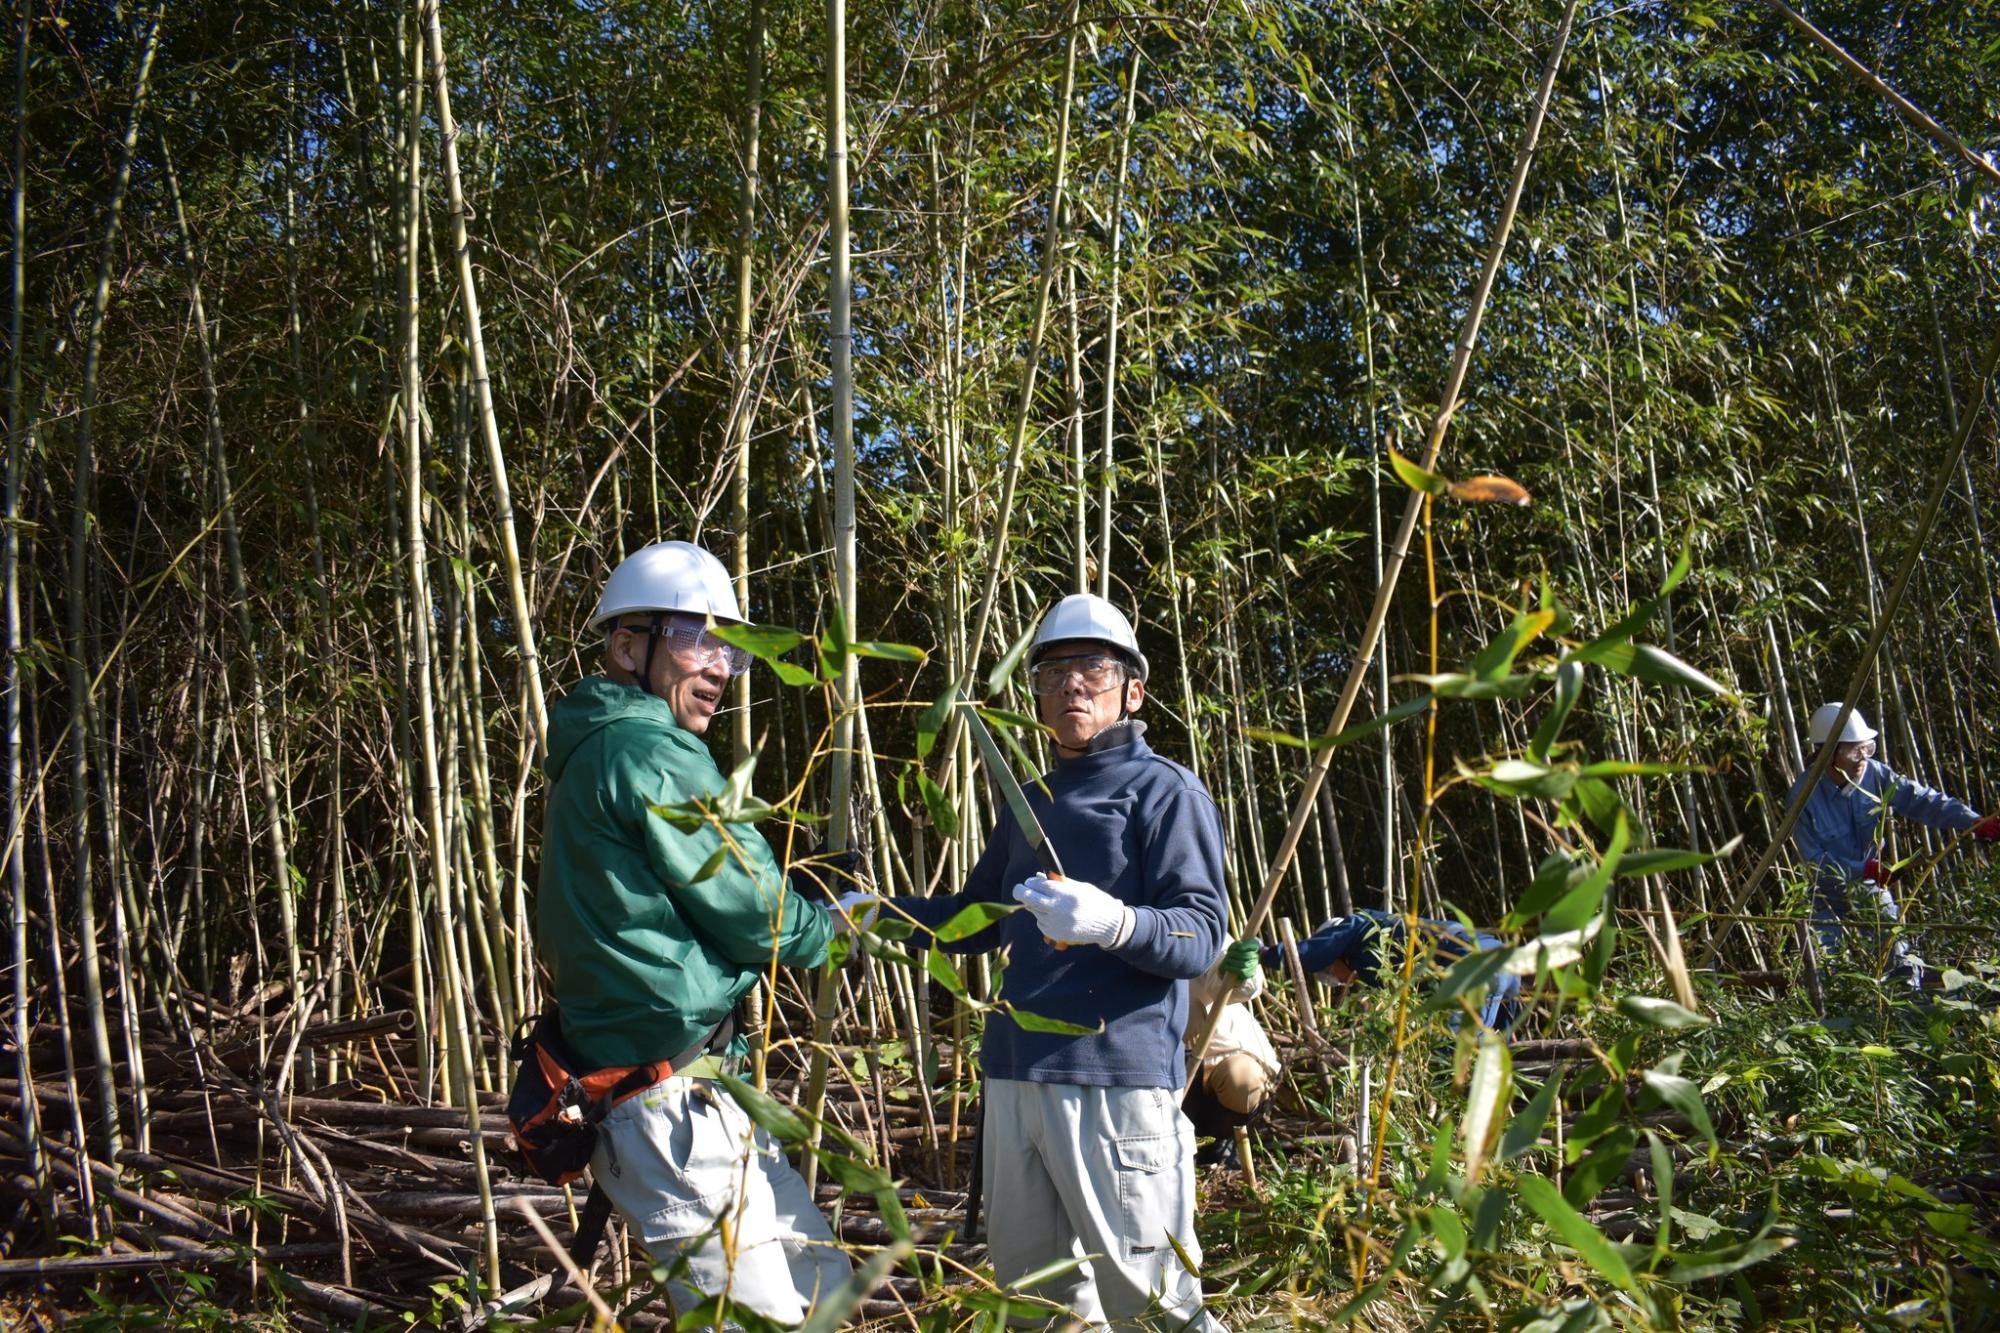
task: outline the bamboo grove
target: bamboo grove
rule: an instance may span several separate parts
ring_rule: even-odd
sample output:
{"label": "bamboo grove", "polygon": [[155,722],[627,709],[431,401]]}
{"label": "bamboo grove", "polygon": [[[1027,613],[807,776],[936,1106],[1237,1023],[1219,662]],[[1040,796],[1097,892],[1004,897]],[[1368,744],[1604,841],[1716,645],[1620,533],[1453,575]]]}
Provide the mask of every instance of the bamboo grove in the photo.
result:
{"label": "bamboo grove", "polygon": [[[975,694],[1052,599],[1088,589],[1130,605],[1155,656],[1154,741],[1205,779],[1226,816],[1233,916],[1244,922],[1276,865],[1276,915],[1302,926],[1360,905],[1504,919],[1564,838],[1524,793],[1472,780],[1531,747],[1536,709],[1516,694],[1428,710],[1325,752],[1286,742],[1321,735],[1359,657],[1358,724],[1469,662],[1544,597],[1588,640],[1689,565],[1649,632],[1720,694],[1602,674],[1565,733],[1612,762],[1640,845],[1733,853],[1648,882],[1633,903],[1686,918],[1685,946],[1747,971],[1795,966],[1796,934],[1726,917],[1798,915],[1805,892],[1788,867],[1738,899],[1808,760],[1804,715],[1846,689],[1952,441],[1968,439],[1861,696],[1902,768],[1995,808],[2000,454],[1983,354],[2000,329],[1994,183],[1761,0],[1577,6],[1504,254],[1491,243],[1562,5],[1244,0],[1158,12],[1090,2],[945,5],[387,0],[260,5],[22,0],[14,8],[6,499],[9,1001],[18,1078],[68,1086],[72,1123],[13,1126],[108,1161],[147,1138],[158,1082],[141,1035],[252,1021],[280,1097],[351,1078],[342,1055],[295,1051],[304,1027],[410,1008],[415,1056],[394,1095],[471,1112],[501,1086],[506,1036],[540,1004],[532,926],[546,701],[596,665],[586,614],[609,567],[647,541],[682,536],[725,554],[755,620],[861,648],[830,673],[753,671],[713,743],[725,770],[755,754],[757,794],[802,818],[772,842],[803,859],[822,837],[861,847],[875,883],[918,892],[961,880],[994,813],[969,740],[925,711],[950,690]],[[1913,105],[1981,148],[2000,121],[2000,23],[1973,2],[1890,7],[1836,0],[1809,17]],[[767,997],[799,1031],[820,1013],[917,1046],[968,1021],[945,988],[875,967],[814,997],[806,976]],[[1442,430],[1435,474],[1511,478],[1530,504],[1428,502],[1377,649],[1362,641],[1411,480],[1391,465]],[[1991,883],[1940,875],[1920,917],[1990,926]],[[1459,396],[1439,401],[1488,250],[1498,262]],[[1328,762],[1292,857],[1278,851],[1317,754]],[[1973,931],[1937,947],[1990,959],[1996,941]],[[1018,681],[996,672],[992,703],[1024,709]],[[912,1063],[926,1099],[955,1072]]]}

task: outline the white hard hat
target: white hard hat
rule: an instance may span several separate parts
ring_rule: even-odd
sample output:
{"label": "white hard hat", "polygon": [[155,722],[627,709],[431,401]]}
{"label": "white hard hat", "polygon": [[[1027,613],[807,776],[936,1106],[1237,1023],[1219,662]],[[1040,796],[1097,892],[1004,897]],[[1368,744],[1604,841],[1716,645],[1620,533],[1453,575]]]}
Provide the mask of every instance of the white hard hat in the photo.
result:
{"label": "white hard hat", "polygon": [[626,613],[682,612],[724,623],[746,623],[739,610],[733,585],[725,568],[713,554],[684,541],[663,541],[633,552],[611,573],[590,623],[596,629]]}
{"label": "white hard hat", "polygon": [[1872,741],[1880,734],[1870,726],[1858,707],[1849,713],[1846,724],[1837,738],[1830,737],[1833,725],[1841,710],[1841,703],[1825,703],[1813,712],[1808,725],[1808,741],[1815,746],[1825,744],[1831,738],[1843,743]]}
{"label": "white hard hat", "polygon": [[1048,646],[1061,641],[1088,640],[1106,643],[1121,650],[1134,660],[1138,678],[1144,682],[1149,672],[1149,665],[1129,621],[1111,602],[1092,594],[1080,593],[1066,596],[1046,614],[1037,629],[1029,651],[1030,666],[1040,658]]}

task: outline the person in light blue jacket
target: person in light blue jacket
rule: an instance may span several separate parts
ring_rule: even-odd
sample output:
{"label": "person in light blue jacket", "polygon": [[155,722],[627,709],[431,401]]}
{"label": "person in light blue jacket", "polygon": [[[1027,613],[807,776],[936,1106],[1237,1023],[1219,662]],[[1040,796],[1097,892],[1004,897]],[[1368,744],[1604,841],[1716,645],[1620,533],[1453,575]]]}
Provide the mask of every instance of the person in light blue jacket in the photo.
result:
{"label": "person in light blue jacket", "polygon": [[[1830,952],[1842,945],[1847,921],[1859,908],[1892,923],[1901,918],[1890,887],[1895,869],[1881,862],[1888,811],[1949,834],[1971,830],[1982,842],[2000,841],[2000,816],[1985,816],[1951,795],[1898,774],[1875,758],[1878,734],[1856,708],[1837,737],[1831,735],[1841,704],[1829,702],[1813,712],[1807,732],[1813,745],[1833,744],[1834,754],[1825,776],[1808,796],[1792,834],[1804,859],[1818,871],[1813,896],[1813,918],[1822,948]],[[1890,944],[1885,977],[1921,987],[1924,964],[1900,938]],[[1792,787],[1793,800],[1810,769]],[[1879,943],[1879,933],[1870,930],[1865,937]]]}

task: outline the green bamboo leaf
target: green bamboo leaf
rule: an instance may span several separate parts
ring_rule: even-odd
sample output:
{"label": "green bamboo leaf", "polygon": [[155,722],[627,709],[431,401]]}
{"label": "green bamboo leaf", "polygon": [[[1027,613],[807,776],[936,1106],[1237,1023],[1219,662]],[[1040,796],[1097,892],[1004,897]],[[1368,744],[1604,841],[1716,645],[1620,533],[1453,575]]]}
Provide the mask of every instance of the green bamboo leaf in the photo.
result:
{"label": "green bamboo leaf", "polygon": [[1761,1235],[1745,1242],[1717,1247],[1681,1256],[1665,1275],[1665,1280],[1678,1286],[1684,1286],[1733,1274],[1795,1245],[1796,1237]]}
{"label": "green bamboo leaf", "polygon": [[920,760],[928,757],[958,698],[958,685],[953,681],[919,716],[917,723],[917,754]]}
{"label": "green bamboo leaf", "polygon": [[1580,776],[1572,791],[1585,816],[1598,828],[1608,833],[1624,813],[1624,805],[1613,787],[1602,779]]}
{"label": "green bamboo leaf", "polygon": [[1448,1259],[1459,1259],[1465,1255],[1467,1239],[1464,1224],[1450,1205],[1440,1204],[1425,1210],[1425,1216],[1432,1234],[1438,1241]]}
{"label": "green bamboo leaf", "polygon": [[1376,717],[1349,727],[1336,735],[1319,737],[1303,743],[1306,748],[1315,750],[1340,746],[1362,738],[1422,711],[1430,705],[1432,696],[1424,695],[1397,704]]}
{"label": "green bamboo leaf", "polygon": [[1503,675],[1491,680],[1466,673],[1447,673],[1437,674],[1413,673],[1403,678],[1422,684],[1440,698],[1470,700],[1517,699],[1526,697],[1535,687],[1537,679],[1534,675]]}
{"label": "green bamboo leaf", "polygon": [[1517,928],[1545,911],[1579,883],[1593,868],[1589,862],[1574,858],[1567,853],[1558,851],[1544,858],[1538,867],[1529,888],[1517,906],[1506,918],[1507,925]]}
{"label": "green bamboo leaf", "polygon": [[1617,1000],[1617,1008],[1628,1017],[1652,1027],[1669,1030],[1708,1026],[1711,1020],[1670,1000],[1640,995],[1624,995]]}
{"label": "green bamboo leaf", "polygon": [[1573,964],[1584,956],[1586,950],[1604,931],[1606,918],[1601,914],[1575,930],[1542,935],[1513,949],[1490,951],[1502,957],[1500,970],[1516,976],[1533,976]]}
{"label": "green bamboo leaf", "polygon": [[1276,731],[1260,727],[1243,726],[1240,733],[1247,739],[1263,743],[1279,745],[1308,750],[1325,747],[1315,744],[1314,740],[1295,736],[1288,732]]}
{"label": "green bamboo leaf", "polygon": [[1506,675],[1521,651],[1555,622],[1556,614],[1552,609],[1517,614],[1507,628],[1481,651],[1469,666],[1472,675],[1488,680],[1496,680]]}
{"label": "green bamboo leaf", "polygon": [[715,850],[689,878],[689,883],[700,883],[710,878],[720,870],[727,856],[729,848],[726,844]]}
{"label": "green bamboo leaf", "polygon": [[848,626],[845,609],[836,605],[827,619],[826,626],[817,641],[817,651],[820,663],[822,679],[829,681],[839,680],[845,667],[846,659],[850,655]]}
{"label": "green bamboo leaf", "polygon": [[790,1108],[754,1086],[728,1073],[717,1076],[732,1097],[752,1120],[774,1138],[789,1145],[803,1144],[811,1134],[805,1120]]}
{"label": "green bamboo leaf", "polygon": [[1584,765],[1578,770],[1582,775],[1596,777],[1653,776],[1712,771],[1707,766],[1635,761],[1607,760]]}
{"label": "green bamboo leaf", "polygon": [[1671,1153],[1660,1135],[1649,1129],[1644,1133],[1647,1140],[1659,1212],[1659,1221],[1655,1238],[1655,1264],[1668,1255],[1673,1215],[1674,1173]]}
{"label": "green bamboo leaf", "polygon": [[1552,1074],[1529,1103],[1508,1125],[1501,1138],[1497,1153],[1497,1161],[1508,1161],[1538,1145],[1560,1090],[1561,1079]]}
{"label": "green bamboo leaf", "polygon": [[849,644],[849,649],[854,655],[882,660],[922,663],[927,660],[928,653],[918,646],[878,641],[860,641]]}
{"label": "green bamboo leaf", "polygon": [[1522,759],[1500,760],[1489,772],[1473,776],[1478,785],[1511,797],[1559,800],[1569,792],[1577,780],[1578,774],[1574,769],[1550,767]]}
{"label": "green bamboo leaf", "polygon": [[1714,695],[1727,696],[1731,693],[1727,688],[1672,654],[1651,645],[1621,641],[1578,652],[1577,656],[1583,660],[1595,662],[1608,668],[1656,684],[1694,688]]}
{"label": "green bamboo leaf", "polygon": [[953,839],[958,837],[960,829],[959,813],[942,787],[923,768],[917,767],[917,776],[920,793],[930,820],[944,838]]}
{"label": "green bamboo leaf", "polygon": [[1626,1262],[1597,1228],[1575,1211],[1551,1182],[1540,1176],[1526,1175],[1518,1179],[1518,1190],[1523,1200],[1566,1243],[1599,1273],[1621,1288],[1636,1294],[1636,1283]]}
{"label": "green bamboo leaf", "polygon": [[1018,1026],[1027,1031],[1065,1035],[1097,1035],[1105,1029],[1101,1020],[1096,1026],[1086,1026],[1021,1010],[1010,1004],[1002,1004],[1002,1008]]}
{"label": "green bamboo leaf", "polygon": [[1576,660],[1566,660],[1557,667],[1549,711],[1542,720],[1528,746],[1528,757],[1546,763],[1564,724],[1580,697],[1586,667]]}
{"label": "green bamboo leaf", "polygon": [[989,705],[976,705],[977,713],[992,726],[997,726],[1002,734],[1012,729],[1025,729],[1031,731],[1047,731],[1036,719],[1015,711]]}
{"label": "green bamboo leaf", "polygon": [[1621,811],[1615,819],[1611,839],[1597,868],[1544,914],[1542,929],[1557,933],[1576,928],[1598,912],[1630,837],[1630,825]]}
{"label": "green bamboo leaf", "polygon": [[817,683],[821,679],[811,671],[787,662],[775,661],[768,663],[784,684],[795,687],[806,686]]}
{"label": "green bamboo leaf", "polygon": [[940,951],[932,950],[925,953],[926,969],[928,975],[956,997],[967,998],[966,988],[949,959]]}
{"label": "green bamboo leaf", "polygon": [[1638,1140],[1637,1132],[1629,1126],[1618,1126],[1609,1131],[1583,1159],[1568,1171],[1563,1187],[1563,1196],[1574,1208],[1583,1209],[1612,1180],[1618,1177],[1627,1167]]}
{"label": "green bamboo leaf", "polygon": [[951,943],[971,937],[986,929],[995,922],[1021,909],[1016,905],[982,901],[968,904],[933,932],[934,938],[941,943]]}
{"label": "green bamboo leaf", "polygon": [[1644,1072],[1642,1078],[1647,1089],[1665,1103],[1684,1114],[1708,1143],[1710,1162],[1714,1161],[1719,1152],[1719,1143],[1700,1091],[1693,1082],[1675,1072],[1654,1068]]}
{"label": "green bamboo leaf", "polygon": [[1513,1067],[1508,1043],[1492,1030],[1483,1030],[1480,1037],[1479,1048],[1468,1087],[1466,1113],[1461,1128],[1466,1181],[1477,1185],[1495,1143],[1502,1131],[1513,1096]]}
{"label": "green bamboo leaf", "polygon": [[1035,626],[1029,625],[995,664],[987,676],[987,693],[990,697],[1003,694],[1032,642]]}
{"label": "green bamboo leaf", "polygon": [[1496,977],[1506,970],[1512,951],[1503,948],[1471,952],[1454,963],[1431,989],[1419,1006],[1419,1013],[1443,1012],[1460,1009],[1462,996],[1482,995]]}
{"label": "green bamboo leaf", "polygon": [[1392,468],[1405,485],[1416,491],[1441,498],[1449,493],[1450,482],[1440,475],[1426,470],[1391,447],[1388,453]]}
{"label": "green bamboo leaf", "polygon": [[1732,855],[1742,843],[1744,835],[1739,835],[1709,854],[1682,849],[1652,849],[1628,854],[1622,858],[1616,874],[1621,878],[1642,877],[1648,875],[1668,873],[1710,863]]}
{"label": "green bamboo leaf", "polygon": [[783,626],[752,624],[719,625],[711,626],[710,633],[727,643],[743,649],[760,661],[771,663],[806,640],[805,636],[796,630]]}

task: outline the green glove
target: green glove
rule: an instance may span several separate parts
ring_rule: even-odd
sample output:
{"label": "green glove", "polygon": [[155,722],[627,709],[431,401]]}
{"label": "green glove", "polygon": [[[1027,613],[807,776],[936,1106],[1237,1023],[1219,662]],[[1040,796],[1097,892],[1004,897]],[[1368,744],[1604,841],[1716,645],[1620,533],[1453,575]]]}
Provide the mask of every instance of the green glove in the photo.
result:
{"label": "green glove", "polygon": [[1223,975],[1235,978],[1238,984],[1251,984],[1261,977],[1261,965],[1259,959],[1260,941],[1253,937],[1229,944],[1223,952],[1218,968]]}

